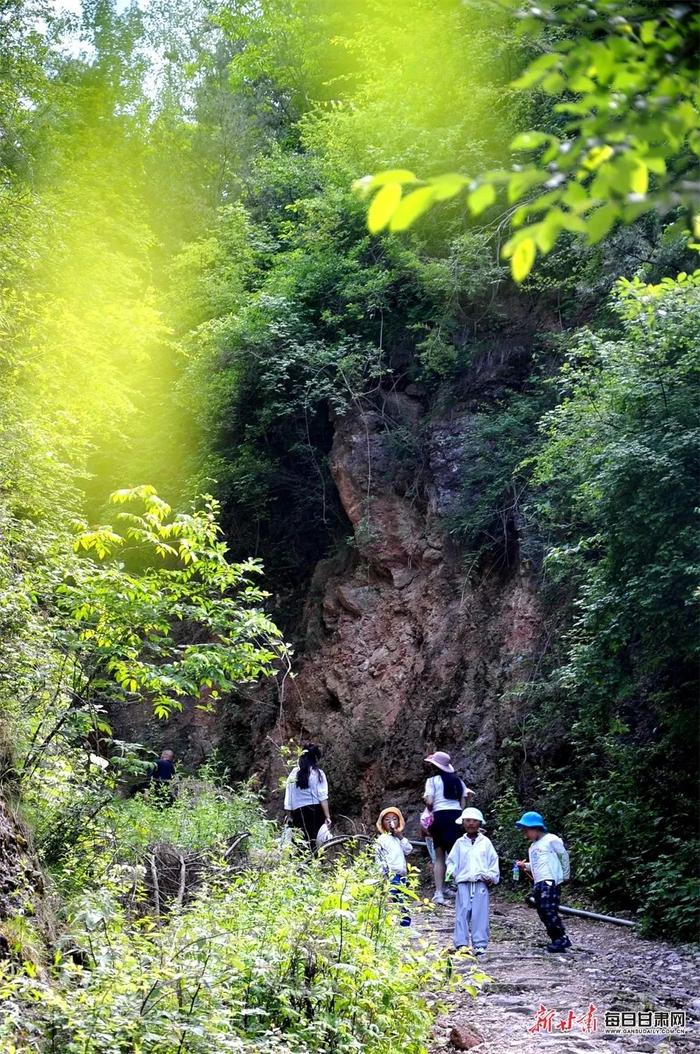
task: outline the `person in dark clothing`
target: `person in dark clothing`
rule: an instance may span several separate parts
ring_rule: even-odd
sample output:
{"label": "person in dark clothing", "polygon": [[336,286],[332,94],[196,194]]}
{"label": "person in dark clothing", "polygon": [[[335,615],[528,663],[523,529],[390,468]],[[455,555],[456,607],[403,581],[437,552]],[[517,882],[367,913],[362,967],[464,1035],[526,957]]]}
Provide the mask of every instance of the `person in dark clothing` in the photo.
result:
{"label": "person in dark clothing", "polygon": [[163,750],[150,775],[149,784],[153,789],[158,801],[164,805],[170,805],[174,803],[176,797],[173,784],[176,773],[174,752],[169,749]]}
{"label": "person in dark clothing", "polygon": [[151,775],[152,782],[161,784],[171,781],[175,775],[174,751],[167,749],[162,751],[160,756]]}

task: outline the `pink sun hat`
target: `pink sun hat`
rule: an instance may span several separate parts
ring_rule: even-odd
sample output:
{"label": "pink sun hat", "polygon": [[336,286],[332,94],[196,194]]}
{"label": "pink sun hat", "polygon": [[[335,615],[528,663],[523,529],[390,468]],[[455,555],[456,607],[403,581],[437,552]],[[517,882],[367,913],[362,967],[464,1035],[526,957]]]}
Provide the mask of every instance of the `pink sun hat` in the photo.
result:
{"label": "pink sun hat", "polygon": [[435,751],[424,759],[425,761],[434,765],[443,771],[450,773],[454,773],[454,768],[451,762],[451,757],[447,752],[439,751]]}

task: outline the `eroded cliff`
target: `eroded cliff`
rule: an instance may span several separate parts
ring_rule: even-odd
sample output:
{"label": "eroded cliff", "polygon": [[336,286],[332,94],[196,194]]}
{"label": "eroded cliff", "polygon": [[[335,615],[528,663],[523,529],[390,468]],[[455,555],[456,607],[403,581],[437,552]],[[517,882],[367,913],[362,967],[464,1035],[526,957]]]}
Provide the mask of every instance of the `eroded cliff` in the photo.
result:
{"label": "eroded cliff", "polygon": [[[419,808],[425,753],[434,747],[449,750],[458,770],[486,803],[498,793],[500,746],[519,720],[513,690],[526,676],[539,647],[543,624],[535,581],[524,561],[516,558],[508,573],[469,575],[462,552],[451,541],[447,528],[456,503],[464,500],[462,468],[469,449],[473,412],[465,409],[428,417],[420,400],[405,394],[392,394],[381,409],[359,407],[336,422],[331,458],[332,474],[352,529],[352,542],[341,553],[318,564],[305,606],[305,646],[297,664],[296,677],[285,679],[276,724],[256,753],[272,789],[282,771],[273,747],[291,738],[321,742],[333,781],[335,810],[370,820],[379,805],[391,800],[413,817]],[[397,437],[414,437],[421,461],[420,472],[414,464],[403,471],[396,453]]]}
{"label": "eroded cliff", "polygon": [[352,535],[316,567],[306,598],[293,673],[206,711],[193,700],[164,724],[143,703],[112,712],[116,735],[157,750],[172,745],[189,766],[199,764],[218,748],[234,779],[256,773],[268,789],[272,812],[280,808],[279,782],[287,763],[280,749],[291,740],[320,742],[332,784],[335,811],[369,821],[381,803],[396,802],[414,819],[420,807],[424,755],[433,748],[449,750],[457,768],[487,806],[498,794],[503,744],[519,726],[517,686],[527,679],[541,647],[543,619],[535,574],[520,553],[517,526],[510,525],[508,566],[481,567],[477,575],[449,532],[455,511],[465,503],[464,468],[474,453],[474,433],[478,410],[468,403],[438,412],[419,393],[391,392],[380,402],[361,404],[335,420],[330,462],[333,479]]}

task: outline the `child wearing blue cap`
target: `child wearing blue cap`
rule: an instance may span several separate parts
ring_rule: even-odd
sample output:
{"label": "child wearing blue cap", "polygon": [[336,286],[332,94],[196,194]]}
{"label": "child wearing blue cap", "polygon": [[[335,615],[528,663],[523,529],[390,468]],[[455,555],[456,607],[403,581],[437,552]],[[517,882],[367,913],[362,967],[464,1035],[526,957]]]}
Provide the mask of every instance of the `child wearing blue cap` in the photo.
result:
{"label": "child wearing blue cap", "polygon": [[546,950],[552,953],[563,952],[572,945],[565,931],[559,912],[561,883],[570,877],[569,855],[561,838],[548,832],[542,814],[528,810],[516,823],[516,827],[522,829],[530,842],[529,861],[519,860],[517,866],[531,875],[534,885],[534,898],[539,917],[545,926],[550,942]]}

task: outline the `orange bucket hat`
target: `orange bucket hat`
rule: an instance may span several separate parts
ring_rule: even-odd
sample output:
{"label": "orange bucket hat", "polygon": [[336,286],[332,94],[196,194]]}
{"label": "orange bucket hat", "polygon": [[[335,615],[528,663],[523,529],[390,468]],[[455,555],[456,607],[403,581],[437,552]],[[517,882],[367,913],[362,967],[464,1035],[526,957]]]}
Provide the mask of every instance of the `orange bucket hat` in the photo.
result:
{"label": "orange bucket hat", "polygon": [[388,815],[392,814],[396,816],[398,820],[398,829],[401,833],[405,827],[405,822],[401,811],[396,807],[387,807],[380,813],[376,823],[377,828],[380,832],[384,832],[383,823],[383,819]]}

